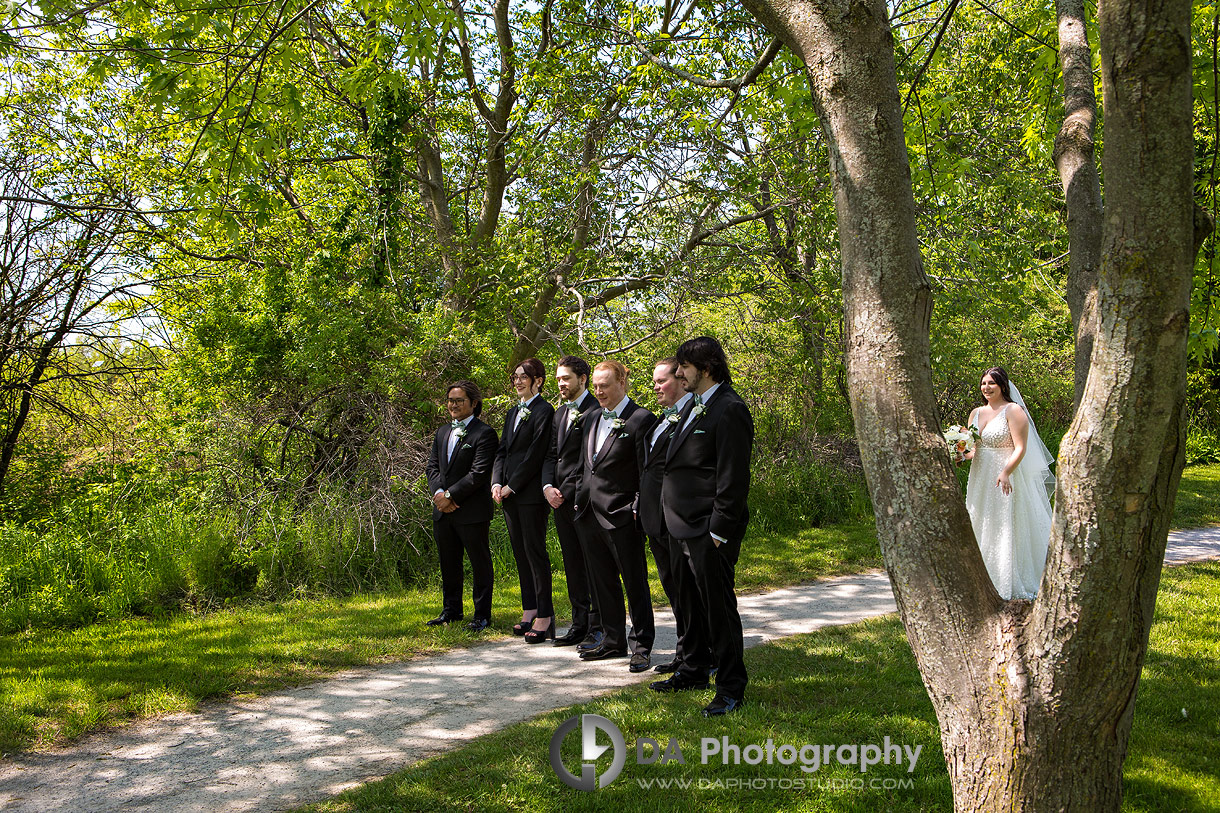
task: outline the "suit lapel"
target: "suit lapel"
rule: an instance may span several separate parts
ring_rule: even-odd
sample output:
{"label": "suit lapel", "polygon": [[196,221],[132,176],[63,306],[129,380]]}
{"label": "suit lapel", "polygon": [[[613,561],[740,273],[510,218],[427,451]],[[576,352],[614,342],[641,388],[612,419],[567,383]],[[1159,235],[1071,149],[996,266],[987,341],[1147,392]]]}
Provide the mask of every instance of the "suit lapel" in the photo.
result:
{"label": "suit lapel", "polygon": [[694,427],[694,421],[691,422],[690,426],[686,426],[686,422],[695,404],[693,397],[679,414],[679,420],[673,434],[670,438],[666,454],[667,463],[673,456],[676,450],[691,432]]}
{"label": "suit lapel", "polygon": [[510,448],[515,440],[516,436],[516,417],[519,407],[519,405],[510,409],[506,420],[505,439],[504,443],[506,448]]}
{"label": "suit lapel", "polygon": [[[443,431],[443,437],[441,441],[440,468],[442,473],[447,475],[450,463],[450,456],[448,453],[449,440],[453,431],[452,425],[442,427]],[[456,456],[457,448],[455,445],[454,452]]]}

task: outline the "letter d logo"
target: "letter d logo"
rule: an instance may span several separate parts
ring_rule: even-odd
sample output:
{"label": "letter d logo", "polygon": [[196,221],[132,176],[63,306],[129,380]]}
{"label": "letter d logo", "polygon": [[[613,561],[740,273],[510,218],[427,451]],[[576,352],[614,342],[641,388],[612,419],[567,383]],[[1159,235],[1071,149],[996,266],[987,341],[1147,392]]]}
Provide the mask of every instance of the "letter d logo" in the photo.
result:
{"label": "letter d logo", "polygon": [[[626,758],[625,740],[621,732],[613,722],[599,715],[585,714],[570,717],[560,725],[551,738],[549,751],[551,765],[556,774],[566,784],[581,791],[591,791],[606,786],[616,779],[624,766]],[[561,760],[561,750],[564,739],[579,725],[581,729],[581,768],[579,777],[570,772]],[[598,776],[596,762],[606,751],[613,749],[611,764],[606,772]],[[610,745],[597,744],[597,733],[600,728],[610,739]]]}

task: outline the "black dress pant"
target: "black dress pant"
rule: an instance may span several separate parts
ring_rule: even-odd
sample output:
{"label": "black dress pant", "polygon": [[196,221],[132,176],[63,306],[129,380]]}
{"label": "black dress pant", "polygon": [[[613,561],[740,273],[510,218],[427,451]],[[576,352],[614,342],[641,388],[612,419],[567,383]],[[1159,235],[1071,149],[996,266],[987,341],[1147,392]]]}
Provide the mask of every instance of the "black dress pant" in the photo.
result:
{"label": "black dress pant", "polygon": [[571,628],[581,634],[601,629],[601,622],[592,591],[592,577],[589,567],[587,552],[591,530],[587,525],[587,520],[576,516],[570,502],[564,502],[554,513],[554,520],[562,554],[569,598],[572,610]]}
{"label": "black dress pant", "polygon": [[705,627],[699,629],[693,623],[688,631],[688,637],[707,636],[705,641],[691,640],[692,651],[697,652],[710,647],[718,670],[716,676],[717,692],[738,699],[743,699],[748,679],[743,657],[744,650],[743,631],[735,593],[735,567],[740,549],[740,542],[726,542],[717,546],[710,535],[706,533],[699,537],[679,540],[689,562],[700,598],[704,606]]}
{"label": "black dress pant", "polygon": [[[594,518],[588,523],[592,531],[588,554],[593,581],[592,585],[604,632],[603,646],[609,649],[626,649],[629,643],[632,653],[650,656],[655,636],[655,629],[644,548],[644,537],[635,526],[612,529],[604,529]],[[626,633],[626,616],[623,599],[624,590],[632,622],[632,631],[629,638]]]}
{"label": "black dress pant", "polygon": [[[660,582],[670,604],[675,620],[677,639],[674,658],[680,663],[678,671],[686,677],[705,679],[712,663],[712,652],[707,649],[706,612],[695,582],[694,574],[681,544],[666,533],[660,538],[649,537],[649,545],[656,563]],[[696,643],[704,647],[700,652],[695,650]],[[693,623],[696,630],[690,631]]]}
{"label": "black dress pant", "polygon": [[502,502],[510,540],[517,565],[523,610],[536,612],[539,617],[549,617],[554,615],[552,600],[552,577],[549,557],[546,546],[546,531],[549,506],[545,503],[520,503],[514,494]]}
{"label": "black dress pant", "polygon": [[463,617],[463,589],[464,573],[462,556],[464,550],[471,563],[474,618],[490,618],[494,576],[489,544],[490,521],[471,523],[456,523],[447,514],[433,520],[434,534],[438,549],[442,581],[443,612],[454,617]]}

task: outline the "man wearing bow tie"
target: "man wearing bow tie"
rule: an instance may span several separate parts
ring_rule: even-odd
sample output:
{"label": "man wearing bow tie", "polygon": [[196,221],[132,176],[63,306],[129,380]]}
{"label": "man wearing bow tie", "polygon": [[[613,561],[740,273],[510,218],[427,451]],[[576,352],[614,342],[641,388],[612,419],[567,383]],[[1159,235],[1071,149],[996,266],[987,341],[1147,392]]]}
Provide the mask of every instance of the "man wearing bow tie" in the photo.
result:
{"label": "man wearing bow tie", "polygon": [[463,549],[471,562],[473,590],[473,614],[475,619],[490,619],[492,603],[493,568],[489,545],[489,529],[493,513],[490,489],[492,468],[498,442],[496,431],[479,419],[483,399],[477,385],[469,381],[459,381],[448,387],[446,408],[453,421],[437,430],[426,469],[426,477],[434,505],[433,523],[441,570],[443,605],[439,616],[427,622],[430,626],[443,625],[463,618]]}
{"label": "man wearing bow tie", "polygon": [[577,517],[575,510],[578,488],[583,470],[584,440],[586,428],[594,423],[601,411],[598,401],[587,389],[591,370],[585,359],[569,355],[560,359],[556,366],[555,379],[562,402],[556,410],[552,423],[551,442],[542,469],[543,495],[552,508],[557,536],[560,544],[569,599],[572,609],[572,623],[565,634],[554,639],[555,646],[577,645],[578,651],[596,648],[602,643],[602,629],[592,590],[592,579],[587,560],[590,530],[586,518]]}
{"label": "man wearing bow tie", "polygon": [[[681,413],[693,396],[684,389],[682,380],[676,377],[678,365],[676,358],[670,357],[657,362],[652,376],[654,393],[663,411],[655,426],[648,435],[641,477],[638,515],[657,566],[658,576],[674,614],[677,636],[675,655],[671,661],[653,667],[659,673],[673,673],[692,683],[706,683],[708,670],[712,667],[712,653],[707,648],[708,635],[702,628],[705,623],[705,613],[691,572],[680,543],[673,539],[666,528],[661,502],[667,452],[672,437],[677,429]],[[703,651],[691,650],[694,642],[702,642]],[[692,621],[698,627],[693,634],[689,632]]]}
{"label": "man wearing bow tie", "polygon": [[[586,431],[583,475],[577,499],[577,513],[591,518],[592,537],[589,547],[590,568],[594,579],[593,589],[604,632],[602,644],[581,654],[581,659],[591,661],[626,656],[631,645],[630,670],[637,673],[649,667],[655,632],[643,538],[638,526],[636,511],[644,446],[656,417],[627,397],[627,370],[620,362],[609,360],[601,362],[593,369],[592,388],[603,412]],[[628,639],[623,599],[625,589],[633,630]]]}
{"label": "man wearing bow tie", "polygon": [[[749,409],[732,387],[725,351],[714,338],[701,337],[684,342],[676,353],[678,364],[677,376],[693,397],[681,413],[666,455],[666,470],[662,490],[662,506],[666,528],[681,546],[692,572],[704,610],[708,642],[693,641],[693,648],[700,652],[705,644],[713,651],[716,668],[716,695],[703,711],[705,716],[718,716],[737,710],[743,705],[747,678],[743,657],[743,633],[735,593],[735,569],[749,516],[747,503],[754,426]],[[706,675],[685,677],[680,673],[650,686],[659,692],[707,687]]]}

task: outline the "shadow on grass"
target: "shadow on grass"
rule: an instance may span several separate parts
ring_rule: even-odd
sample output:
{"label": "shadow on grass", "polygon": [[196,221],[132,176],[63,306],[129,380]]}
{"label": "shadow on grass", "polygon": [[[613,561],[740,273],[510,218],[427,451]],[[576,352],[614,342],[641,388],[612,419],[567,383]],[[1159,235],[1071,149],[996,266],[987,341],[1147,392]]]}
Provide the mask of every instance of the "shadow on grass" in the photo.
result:
{"label": "shadow on grass", "polygon": [[[937,724],[900,624],[893,616],[801,635],[746,651],[751,678],[747,707],[728,718],[707,721],[698,712],[710,695],[705,691],[661,696],[641,686],[617,692],[593,702],[558,710],[482,738],[472,744],[307,809],[316,813],[386,810],[575,811],[688,811],[711,810],[782,811],[951,811],[951,790],[940,746]],[[1220,811],[1220,740],[1216,710],[1220,708],[1220,643],[1214,631],[1220,623],[1220,564],[1207,563],[1166,570],[1138,700],[1124,780],[1125,811]],[[591,793],[571,789],[556,778],[548,758],[551,736],[566,718],[583,712],[604,716],[621,728],[628,751],[622,774],[607,787]],[[728,764],[710,748],[704,763],[703,741],[725,738],[743,748],[751,744],[882,744],[885,740],[921,749],[913,771],[905,765],[874,765],[867,773],[835,763],[806,774],[797,764]],[[645,737],[664,745],[675,739],[684,759],[637,765],[636,748]],[[581,762],[579,735],[564,740],[564,764],[574,770]]]}

